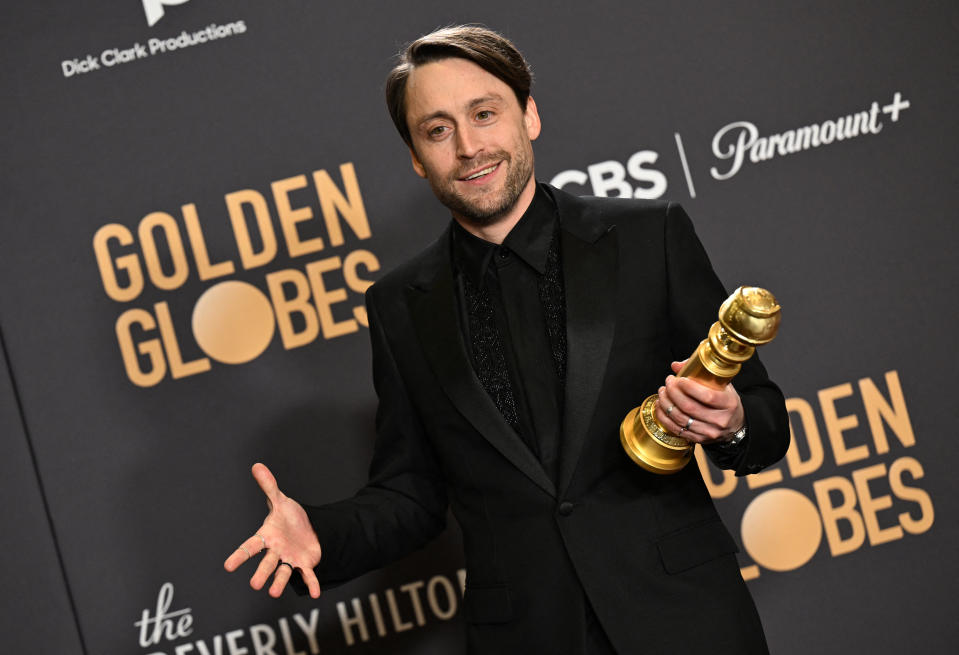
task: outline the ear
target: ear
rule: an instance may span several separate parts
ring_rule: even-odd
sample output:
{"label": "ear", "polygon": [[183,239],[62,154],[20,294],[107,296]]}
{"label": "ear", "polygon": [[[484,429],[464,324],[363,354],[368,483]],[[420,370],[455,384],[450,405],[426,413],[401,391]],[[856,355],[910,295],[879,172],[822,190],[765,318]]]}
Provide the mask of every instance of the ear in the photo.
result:
{"label": "ear", "polygon": [[417,156],[413,148],[409,147],[410,154],[411,158],[411,163],[414,170],[419,177],[426,179],[426,172],[425,168],[420,161]]}
{"label": "ear", "polygon": [[529,139],[534,140],[539,136],[541,129],[541,124],[536,103],[531,95],[527,100],[526,109],[524,115],[524,119]]}

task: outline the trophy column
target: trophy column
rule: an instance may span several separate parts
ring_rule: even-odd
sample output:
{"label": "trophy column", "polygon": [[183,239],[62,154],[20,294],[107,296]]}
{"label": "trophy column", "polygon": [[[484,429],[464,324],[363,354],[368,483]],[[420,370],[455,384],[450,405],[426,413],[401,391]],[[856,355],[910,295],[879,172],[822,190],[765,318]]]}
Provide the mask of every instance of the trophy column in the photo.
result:
{"label": "trophy column", "polygon": [[[723,389],[738,373],[742,364],[752,356],[756,346],[767,343],[775,337],[781,320],[781,308],[769,291],[756,287],[739,287],[720,307],[718,321],[711,326],[707,338],[703,340],[677,375],[692,378],[712,388]],[[658,474],[670,474],[681,470],[691,459],[695,444],[668,432],[655,417],[655,408],[658,395],[650,396],[638,407],[628,413],[620,427],[620,436],[623,447],[631,459],[646,470]]]}

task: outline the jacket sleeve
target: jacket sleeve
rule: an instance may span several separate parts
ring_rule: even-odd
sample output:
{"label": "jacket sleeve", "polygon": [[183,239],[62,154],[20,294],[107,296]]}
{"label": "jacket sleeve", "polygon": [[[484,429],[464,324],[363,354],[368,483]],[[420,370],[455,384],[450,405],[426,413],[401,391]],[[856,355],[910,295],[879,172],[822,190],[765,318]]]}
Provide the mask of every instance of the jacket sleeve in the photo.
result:
{"label": "jacket sleeve", "polygon": [[400,373],[378,313],[372,287],[367,294],[367,307],[371,333],[374,384],[379,401],[376,417],[376,441],[367,484],[351,498],[322,506],[305,508],[320,542],[322,554],[317,573],[322,584],[340,583],[387,564],[423,546],[444,530],[448,504],[445,481]]}
{"label": "jacket sleeve", "polygon": [[[706,336],[709,326],[716,321],[719,307],[728,295],[715,273],[687,214],[678,203],[669,203],[666,210],[665,239],[672,354],[675,360],[682,360],[689,356]],[[741,398],[745,413],[747,435],[735,453],[724,453],[712,446],[704,449],[718,466],[735,470],[738,476],[757,472],[781,459],[788,448],[790,439],[787,413],[782,392],[770,379],[758,356],[754,354],[743,366],[733,383]]]}

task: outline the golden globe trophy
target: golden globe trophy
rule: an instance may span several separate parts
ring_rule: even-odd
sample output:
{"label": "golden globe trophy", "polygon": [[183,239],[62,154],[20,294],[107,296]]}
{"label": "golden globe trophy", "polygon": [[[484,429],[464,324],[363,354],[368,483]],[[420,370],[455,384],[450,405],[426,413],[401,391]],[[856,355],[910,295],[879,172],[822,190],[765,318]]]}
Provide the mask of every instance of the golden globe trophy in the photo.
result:
{"label": "golden globe trophy", "polygon": [[[772,294],[763,288],[742,286],[738,288],[720,307],[718,319],[710,328],[706,339],[702,341],[677,376],[692,378],[705,385],[715,389],[722,389],[739,373],[742,364],[752,356],[757,346],[767,343],[775,337],[781,320],[781,308]],[[691,459],[695,444],[670,433],[660,424],[655,415],[657,395],[651,395],[639,406],[628,413],[621,425],[620,434],[622,445],[631,459],[646,470],[658,474],[672,474],[682,469]]]}

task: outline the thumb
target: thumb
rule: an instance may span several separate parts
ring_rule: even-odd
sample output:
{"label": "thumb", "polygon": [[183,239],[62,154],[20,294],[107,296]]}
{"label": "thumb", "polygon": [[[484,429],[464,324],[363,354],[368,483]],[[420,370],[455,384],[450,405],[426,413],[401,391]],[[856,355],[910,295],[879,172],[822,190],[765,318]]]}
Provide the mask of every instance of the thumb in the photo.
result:
{"label": "thumb", "polygon": [[252,473],[254,478],[265,495],[272,505],[275,505],[280,493],[275,477],[265,465],[261,463],[256,463],[252,468]]}
{"label": "thumb", "polygon": [[677,373],[681,370],[688,360],[688,359],[681,361],[673,361],[670,365],[671,369],[673,373]]}

